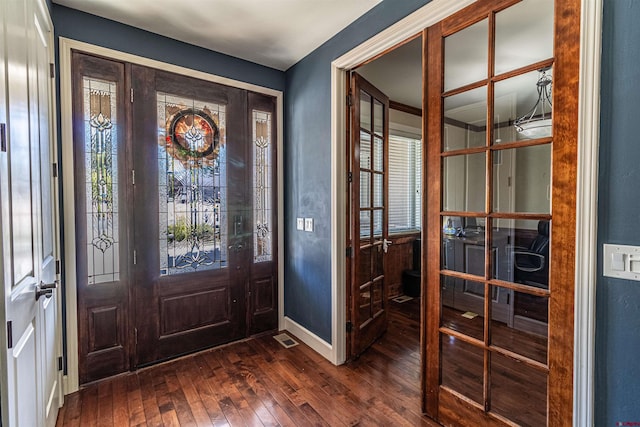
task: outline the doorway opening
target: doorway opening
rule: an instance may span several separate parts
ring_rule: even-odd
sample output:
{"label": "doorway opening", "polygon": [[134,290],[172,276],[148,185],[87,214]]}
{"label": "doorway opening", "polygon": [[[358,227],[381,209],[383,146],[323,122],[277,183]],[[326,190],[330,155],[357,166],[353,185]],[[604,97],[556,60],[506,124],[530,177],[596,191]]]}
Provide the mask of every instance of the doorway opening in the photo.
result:
{"label": "doorway opening", "polygon": [[[574,413],[577,419],[588,419],[590,410],[577,396],[592,395],[592,380],[590,379],[592,367],[589,354],[594,353],[588,337],[593,331],[589,325],[593,316],[592,308],[587,308],[590,304],[595,283],[593,279],[594,271],[588,260],[593,258],[595,248],[589,248],[588,242],[593,242],[593,229],[594,223],[591,216],[594,211],[593,200],[596,190],[595,183],[588,179],[589,175],[586,171],[594,171],[596,165],[591,159],[597,157],[597,133],[586,125],[579,133],[578,155],[583,161],[579,168],[579,175],[584,178],[584,185],[578,185],[578,196],[579,206],[574,215],[578,235],[585,237],[584,241],[575,241],[576,253],[589,255],[585,257],[577,257],[577,275],[583,278],[579,285],[584,292],[576,292],[575,329],[576,343],[583,342],[583,346],[576,345],[574,354],[575,366],[587,364],[590,368],[574,372],[576,379],[572,393],[575,400]],[[339,102],[345,92],[347,76],[341,74],[357,65],[385,52],[391,44],[398,43],[404,39],[399,36],[394,37],[390,31],[376,37],[333,62],[332,89],[334,90],[333,117],[334,140],[333,163],[334,171],[341,168],[346,171],[345,161],[337,151],[343,146],[339,142],[344,140],[345,126],[343,119],[344,111]],[[593,120],[598,121],[597,108],[591,108],[589,103],[597,98],[597,92],[592,91],[591,86],[595,82],[583,71],[581,75],[580,117],[582,123],[589,123]],[[580,65],[597,71],[599,58],[593,58],[587,54],[585,46],[597,45],[595,38],[588,36],[589,31],[585,30],[579,43],[574,38],[573,48],[581,47]],[[334,199],[334,218],[335,230],[333,243],[337,256],[344,253],[339,237],[346,235],[347,225],[340,221],[339,212],[346,211],[338,200]],[[599,13],[592,7],[583,3],[582,21],[586,28],[591,28],[593,24],[598,25]],[[340,292],[337,292],[337,311],[334,338],[345,337],[341,332],[341,321],[345,304],[340,304]],[[337,278],[338,290],[340,289],[340,277],[345,277],[343,264],[334,258],[333,265],[333,277]],[[447,11],[430,22],[426,19],[420,19],[425,29],[456,12]],[[333,186],[334,190],[342,188],[342,176],[338,174]],[[338,360],[345,355],[338,347],[333,356]],[[405,25],[397,25],[394,30],[408,27]],[[591,320],[587,322],[579,322],[586,317]],[[567,269],[569,275],[573,274],[573,269]],[[574,4],[576,12],[580,10],[578,5]],[[432,2],[429,6],[436,7],[436,2]],[[527,327],[533,326],[536,322],[530,322]],[[466,224],[460,224],[460,228],[464,228]],[[589,18],[598,18],[592,22]],[[492,299],[485,297],[485,302]],[[476,232],[479,226],[475,223]],[[405,33],[404,38],[410,35]],[[563,47],[570,50],[569,46]]]}
{"label": "doorway opening", "polygon": [[[421,289],[422,169],[422,35],[418,34],[374,59],[352,69],[349,89],[351,109],[349,131],[349,149],[347,153],[350,185],[347,198],[350,230],[347,245],[352,250],[348,265],[347,292],[349,304],[346,308],[351,331],[347,336],[347,359],[353,359],[363,352],[388,329],[388,307],[393,304],[400,313],[403,307],[420,305]],[[415,331],[417,340],[420,331]]]}

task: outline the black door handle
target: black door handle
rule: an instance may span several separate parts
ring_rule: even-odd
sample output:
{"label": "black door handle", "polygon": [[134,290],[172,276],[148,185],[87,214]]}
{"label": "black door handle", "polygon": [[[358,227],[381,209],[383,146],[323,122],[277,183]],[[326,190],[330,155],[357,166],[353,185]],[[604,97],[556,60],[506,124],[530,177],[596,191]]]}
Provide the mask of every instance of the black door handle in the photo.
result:
{"label": "black door handle", "polygon": [[51,298],[53,293],[53,289],[41,289],[38,285],[36,288],[35,294],[35,298],[37,302],[40,298],[40,297],[44,296],[47,298]]}
{"label": "black door handle", "polygon": [[56,289],[57,287],[58,282],[56,279],[54,282],[47,284],[41,281],[40,285],[40,289]]}

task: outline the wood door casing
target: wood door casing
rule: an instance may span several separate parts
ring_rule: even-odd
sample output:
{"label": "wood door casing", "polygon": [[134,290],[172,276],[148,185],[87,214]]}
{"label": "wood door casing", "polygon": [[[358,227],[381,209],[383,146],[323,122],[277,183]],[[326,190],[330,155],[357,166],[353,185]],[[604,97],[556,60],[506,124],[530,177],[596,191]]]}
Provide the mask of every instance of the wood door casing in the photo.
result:
{"label": "wood door casing", "polygon": [[[486,213],[488,219],[552,219],[549,289],[526,288],[494,278],[490,272],[492,262],[487,259],[485,266],[485,313],[491,313],[490,290],[498,286],[527,295],[547,297],[549,310],[548,335],[548,355],[545,363],[528,362],[522,365],[548,374],[544,387],[547,393],[547,425],[571,425],[573,405],[573,316],[575,255],[576,172],[580,1],[555,1],[554,38],[554,57],[493,78],[493,67],[489,64],[487,86],[530,70],[537,70],[553,63],[553,136],[544,140],[514,143],[512,147],[548,143],[552,146],[551,215]],[[489,1],[481,0],[424,31],[424,110],[428,112],[424,119],[427,138],[426,156],[427,170],[425,185],[427,189],[426,200],[425,224],[431,224],[425,231],[423,247],[424,274],[427,292],[424,314],[426,322],[423,334],[423,407],[428,414],[446,425],[508,425],[509,420],[490,411],[490,403],[483,406],[441,385],[443,361],[440,354],[442,332],[478,346],[484,354],[484,395],[488,396],[492,373],[489,368],[489,354],[499,359],[505,357],[520,361],[521,356],[491,346],[490,328],[485,325],[484,340],[473,341],[442,327],[441,282],[442,215],[446,214],[442,205],[443,184],[442,159],[448,154],[443,152],[443,96],[448,95],[443,88],[443,38],[487,17],[490,31],[495,28],[494,12],[515,5],[518,1]],[[487,178],[486,190],[487,206],[492,204],[492,186]],[[493,120],[493,98],[489,98],[487,121]],[[448,276],[468,279],[469,275],[447,272]],[[490,35],[489,61],[493,61],[493,40]],[[491,137],[487,135],[487,152],[493,152]],[[481,86],[481,82],[458,89],[460,93],[472,87]],[[487,231],[488,240],[487,247],[491,247],[491,233]],[[487,169],[491,164],[492,154],[487,156]],[[486,148],[476,148],[468,152],[478,152]]]}
{"label": "wood door casing", "polygon": [[[349,357],[353,358],[358,356],[386,331],[388,325],[387,306],[388,290],[384,274],[385,266],[386,241],[388,237],[387,187],[388,183],[388,122],[389,100],[387,96],[358,74],[353,71],[350,89],[352,104],[350,111],[350,132],[351,140],[350,151],[352,182],[350,186],[350,200],[349,207],[351,248],[353,256],[350,260],[348,295],[351,330],[349,337]],[[375,230],[376,216],[380,217],[379,233]],[[376,139],[382,144],[377,153],[375,147]],[[366,118],[369,123],[361,123],[361,118]],[[361,137],[369,138],[369,142],[363,142]],[[376,199],[376,188],[381,192]],[[378,121],[378,114],[384,116]],[[369,193],[363,195],[363,188]],[[376,132],[376,126],[380,126],[380,130]],[[363,111],[363,106],[369,110]],[[382,154],[382,160],[377,159]]]}
{"label": "wood door casing", "polygon": [[[131,196],[128,188],[131,150],[127,146],[128,112],[126,70],[125,64],[74,52],[72,57],[73,77],[73,122],[76,224],[77,253],[76,271],[78,295],[78,333],[80,358],[79,369],[80,384],[129,370],[130,363],[129,313],[128,309],[130,282],[128,270],[131,252],[128,244],[129,234],[124,226],[128,223],[131,210]],[[92,194],[92,190],[87,188],[86,168],[87,144],[86,136],[90,129],[89,118],[85,117],[86,99],[90,98],[89,89],[84,87],[84,78],[114,83],[117,87],[114,93],[117,117],[109,119],[117,122],[116,139],[110,142],[117,146],[117,170],[115,180],[118,187],[117,218],[121,226],[116,240],[119,244],[118,258],[120,267],[118,280],[89,284],[88,280],[89,250],[93,250],[87,235],[87,194]]]}

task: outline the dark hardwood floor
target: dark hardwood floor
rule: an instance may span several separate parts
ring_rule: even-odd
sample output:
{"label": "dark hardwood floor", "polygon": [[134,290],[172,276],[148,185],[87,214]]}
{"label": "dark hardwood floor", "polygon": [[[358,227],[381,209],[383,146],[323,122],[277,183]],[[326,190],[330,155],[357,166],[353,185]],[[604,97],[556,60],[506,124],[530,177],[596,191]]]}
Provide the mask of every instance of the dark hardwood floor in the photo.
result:
{"label": "dark hardwood floor", "polygon": [[336,367],[303,344],[285,349],[269,335],[214,349],[90,385],[67,397],[58,417],[57,426],[224,426],[356,426],[439,426],[435,422],[422,415],[420,402],[419,299],[400,304],[390,301],[390,323],[388,332],[356,361]]}

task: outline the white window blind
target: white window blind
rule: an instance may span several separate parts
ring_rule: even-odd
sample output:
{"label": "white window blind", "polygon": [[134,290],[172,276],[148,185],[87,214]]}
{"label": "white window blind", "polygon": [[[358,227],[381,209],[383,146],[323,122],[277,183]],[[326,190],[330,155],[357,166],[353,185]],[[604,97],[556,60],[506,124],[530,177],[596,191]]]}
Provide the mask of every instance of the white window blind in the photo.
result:
{"label": "white window blind", "polygon": [[421,140],[394,135],[389,135],[389,175],[388,188],[389,200],[388,211],[389,233],[402,233],[421,229],[421,158],[422,144]]}

